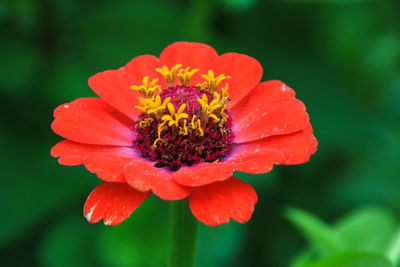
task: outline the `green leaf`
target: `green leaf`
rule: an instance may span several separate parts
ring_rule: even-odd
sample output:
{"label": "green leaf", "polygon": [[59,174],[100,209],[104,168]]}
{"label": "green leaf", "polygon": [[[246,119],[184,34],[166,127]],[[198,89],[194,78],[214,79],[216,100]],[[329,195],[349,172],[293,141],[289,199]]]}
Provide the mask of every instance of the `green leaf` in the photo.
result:
{"label": "green leaf", "polygon": [[317,248],[318,251],[324,256],[330,256],[345,251],[346,247],[345,242],[336,234],[332,228],[327,225],[322,221],[313,215],[307,212],[298,209],[290,208],[287,212],[286,216],[303,234],[308,241]]}
{"label": "green leaf", "polygon": [[394,234],[397,229],[397,222],[395,217],[386,209],[378,207],[365,207],[354,212],[345,217],[338,222],[335,227],[340,238],[346,242],[349,247],[355,250],[375,252],[384,252],[386,249]]}
{"label": "green leaf", "polygon": [[290,267],[305,267],[314,262],[315,251],[311,249],[307,249],[296,255],[296,256],[292,262],[291,261]]}
{"label": "green leaf", "polygon": [[395,235],[386,253],[387,256],[393,264],[394,266],[398,266],[400,261],[400,228]]}
{"label": "green leaf", "polygon": [[347,252],[342,254],[334,256],[324,260],[318,262],[307,267],[392,267],[391,263],[383,256],[379,254],[374,253],[362,252]]}

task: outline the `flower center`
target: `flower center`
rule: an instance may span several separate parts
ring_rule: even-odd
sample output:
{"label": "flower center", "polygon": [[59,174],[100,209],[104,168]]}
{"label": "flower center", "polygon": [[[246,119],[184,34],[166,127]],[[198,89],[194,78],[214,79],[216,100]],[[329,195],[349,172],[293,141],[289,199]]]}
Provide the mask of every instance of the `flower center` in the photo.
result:
{"label": "flower center", "polygon": [[[130,87],[140,92],[145,98],[138,98],[142,106],[135,106],[142,111],[136,123],[135,128],[137,134],[133,144],[141,151],[143,157],[147,157],[156,162],[155,167],[166,167],[175,172],[183,165],[190,166],[199,162],[216,162],[229,155],[234,137],[231,127],[231,121],[229,117],[229,113],[226,109],[226,102],[230,100],[227,93],[228,85],[218,91],[218,84],[226,78],[223,74],[216,77],[211,69],[207,75],[201,75],[206,81],[195,86],[190,86],[190,78],[199,70],[190,68],[180,69],[180,63],[170,70],[165,66],[161,69],[155,69],[162,74],[169,86],[161,91],[161,86],[157,85],[158,78],[149,83],[148,76],[143,78],[143,85]],[[175,85],[176,71],[181,84]]]}

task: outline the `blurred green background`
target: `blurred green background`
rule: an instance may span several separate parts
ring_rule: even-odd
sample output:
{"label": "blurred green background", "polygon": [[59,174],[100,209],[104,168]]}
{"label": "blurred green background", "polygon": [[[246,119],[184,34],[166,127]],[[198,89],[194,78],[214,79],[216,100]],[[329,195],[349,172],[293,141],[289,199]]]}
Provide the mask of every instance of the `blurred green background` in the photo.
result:
{"label": "blurred green background", "polygon": [[390,266],[384,255],[394,262],[398,262],[400,196],[400,3],[395,0],[276,0],[272,1],[252,0],[172,0],[109,1],[53,0],[1,0],[0,5],[0,73],[1,120],[0,141],[2,174],[0,192],[0,256],[2,266],[165,266],[168,248],[169,204],[152,195],[126,222],[115,228],[88,224],[82,214],[83,204],[88,194],[100,181],[82,167],[63,167],[49,155],[50,148],[62,139],[50,131],[53,108],[79,97],[94,95],[87,85],[88,78],[97,72],[120,67],[139,54],[159,54],[166,45],[179,40],[205,42],[221,53],[234,51],[247,54],[259,60],[264,68],[264,80],[279,79],[295,89],[298,97],[306,104],[319,144],[318,151],[307,164],[296,166],[278,166],[271,173],[255,176],[238,174],[255,188],[260,198],[251,221],[243,225],[234,222],[217,228],[200,226],[197,259],[197,266],[363,266]]}

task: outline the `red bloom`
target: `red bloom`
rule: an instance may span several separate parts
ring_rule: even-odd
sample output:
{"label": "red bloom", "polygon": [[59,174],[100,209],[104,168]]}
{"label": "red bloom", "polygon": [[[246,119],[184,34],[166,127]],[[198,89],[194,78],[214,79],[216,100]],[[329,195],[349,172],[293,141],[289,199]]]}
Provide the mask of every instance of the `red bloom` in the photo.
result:
{"label": "red bloom", "polygon": [[251,186],[233,176],[235,171],[257,174],[270,171],[274,164],[298,164],[306,162],[316,150],[317,144],[304,104],[295,98],[295,92],[280,81],[260,82],[262,75],[262,67],[256,60],[243,54],[227,53],[220,56],[209,46],[198,43],[177,42],[167,47],[158,58],[150,55],[136,57],[122,68],[98,73],[89,79],[89,85],[101,98],[81,98],[57,107],[54,112],[53,131],[66,139],[54,146],[51,152],[52,156],[59,157],[59,163],[65,165],[83,165],[105,182],[92,191],[85,204],[84,213],[90,223],[95,223],[103,219],[105,224],[113,226],[122,222],[152,193],[165,200],[178,200],[187,198],[193,215],[203,223],[212,226],[228,223],[231,218],[239,222],[249,221],[258,197]]}

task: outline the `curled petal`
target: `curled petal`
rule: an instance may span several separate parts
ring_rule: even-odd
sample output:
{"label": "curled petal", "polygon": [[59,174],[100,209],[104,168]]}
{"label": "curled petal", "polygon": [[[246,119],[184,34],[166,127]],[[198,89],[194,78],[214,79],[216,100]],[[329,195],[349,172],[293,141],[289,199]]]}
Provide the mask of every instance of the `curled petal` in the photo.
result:
{"label": "curled petal", "polygon": [[105,225],[114,226],[118,225],[130,216],[133,212],[150,194],[150,192],[140,192],[130,187],[126,184],[116,183],[103,183],[96,187],[90,194],[84,205],[84,215],[90,223],[96,223],[103,219]]}
{"label": "curled petal", "polygon": [[231,218],[236,221],[242,223],[247,222],[251,217],[256,203],[258,199],[256,192],[250,185],[232,176],[230,179],[221,182],[217,182],[204,186],[195,188],[189,198],[189,206],[194,216],[200,221],[209,226],[218,226],[229,222]]}

